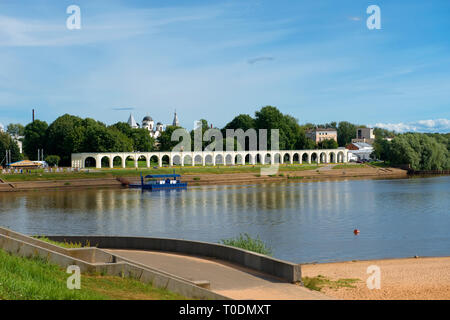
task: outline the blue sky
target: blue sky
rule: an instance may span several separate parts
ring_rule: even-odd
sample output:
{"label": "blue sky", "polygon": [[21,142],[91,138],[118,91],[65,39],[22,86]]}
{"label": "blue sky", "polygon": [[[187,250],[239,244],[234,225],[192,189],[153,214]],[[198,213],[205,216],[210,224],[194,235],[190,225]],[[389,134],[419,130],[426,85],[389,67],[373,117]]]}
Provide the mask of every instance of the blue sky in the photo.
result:
{"label": "blue sky", "polygon": [[[317,123],[346,120],[357,123],[380,126],[401,131],[408,130],[450,132],[450,1],[361,1],[357,0],[325,1],[116,1],[81,0],[77,1],[1,0],[0,5],[0,123],[17,122],[28,124],[34,107],[39,118],[50,122],[65,113],[94,118],[109,124],[127,119],[131,111],[138,121],[148,114],[158,121],[170,124],[175,108],[184,127],[191,128],[195,120],[204,118],[220,128],[239,113],[252,114],[263,105],[273,105],[299,119],[300,123],[310,122]],[[73,3],[81,7],[81,30],[67,30],[66,25],[66,8]],[[381,8],[381,30],[368,30],[366,8],[373,3]]]}

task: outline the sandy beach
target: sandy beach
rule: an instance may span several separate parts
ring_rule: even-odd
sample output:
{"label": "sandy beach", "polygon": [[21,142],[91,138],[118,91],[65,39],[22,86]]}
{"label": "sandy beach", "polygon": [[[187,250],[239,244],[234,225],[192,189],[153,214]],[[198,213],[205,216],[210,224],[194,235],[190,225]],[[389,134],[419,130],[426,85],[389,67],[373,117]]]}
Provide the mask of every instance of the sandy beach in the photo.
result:
{"label": "sandy beach", "polygon": [[[302,265],[302,277],[315,277],[321,275],[334,281],[341,279],[359,279],[360,281],[354,283],[354,288],[343,288],[333,289],[324,287],[321,292],[338,299],[356,299],[369,300],[378,299],[387,300],[420,299],[427,300],[431,299],[436,300],[450,300],[450,257],[431,257],[429,258],[416,258],[394,259],[363,261],[316,264],[310,264]],[[381,288],[369,290],[367,286],[366,281],[370,275],[366,273],[367,269],[371,264],[380,267],[381,273]]]}

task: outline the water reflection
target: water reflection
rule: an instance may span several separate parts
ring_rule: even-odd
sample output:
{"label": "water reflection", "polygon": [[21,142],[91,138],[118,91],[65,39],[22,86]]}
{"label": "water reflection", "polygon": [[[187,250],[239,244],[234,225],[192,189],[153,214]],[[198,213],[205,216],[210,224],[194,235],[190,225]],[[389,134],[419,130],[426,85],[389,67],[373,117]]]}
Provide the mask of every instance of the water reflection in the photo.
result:
{"label": "water reflection", "polygon": [[[12,193],[0,193],[0,224],[25,233],[54,234],[83,234],[132,235],[174,237],[216,242],[221,239],[247,232],[260,237],[272,245],[276,257],[302,262],[388,257],[392,256],[427,255],[450,255],[449,214],[449,176],[429,179],[395,180],[356,180],[309,183],[264,184],[248,186],[210,186],[192,187],[184,191],[158,192],[154,193],[123,189],[101,189]],[[356,227],[362,230],[361,236],[356,237],[350,232]]]}

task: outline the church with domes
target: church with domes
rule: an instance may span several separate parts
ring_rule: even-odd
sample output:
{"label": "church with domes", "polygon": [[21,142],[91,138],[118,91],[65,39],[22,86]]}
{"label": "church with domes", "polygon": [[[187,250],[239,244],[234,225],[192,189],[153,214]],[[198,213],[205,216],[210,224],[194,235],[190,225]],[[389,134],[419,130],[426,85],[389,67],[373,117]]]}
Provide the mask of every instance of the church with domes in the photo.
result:
{"label": "church with domes", "polygon": [[[144,117],[141,123],[142,124],[137,123],[134,118],[134,117],[131,113],[127,122],[132,128],[142,128],[148,130],[151,137],[156,139],[157,138],[158,138],[168,125],[164,125],[160,122],[155,123],[152,117],[148,115]],[[179,123],[176,111],[175,112],[173,122],[171,125],[174,126],[179,126]]]}

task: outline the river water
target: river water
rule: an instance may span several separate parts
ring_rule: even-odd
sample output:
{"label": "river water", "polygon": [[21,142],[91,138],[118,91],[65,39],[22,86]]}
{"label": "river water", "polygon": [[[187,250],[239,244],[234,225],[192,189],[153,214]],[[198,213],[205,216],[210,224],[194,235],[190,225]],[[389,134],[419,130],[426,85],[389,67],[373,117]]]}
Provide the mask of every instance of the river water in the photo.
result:
{"label": "river water", "polygon": [[[0,225],[28,234],[77,235],[113,235],[179,238],[215,242],[244,233],[258,236],[272,248],[274,257],[300,263],[418,256],[450,256],[450,176],[441,177],[382,180],[356,180],[223,186],[206,186],[190,187],[185,191],[156,192],[152,193],[125,189],[97,189],[16,193],[0,193]],[[355,227],[362,232],[357,236],[352,233]]]}

